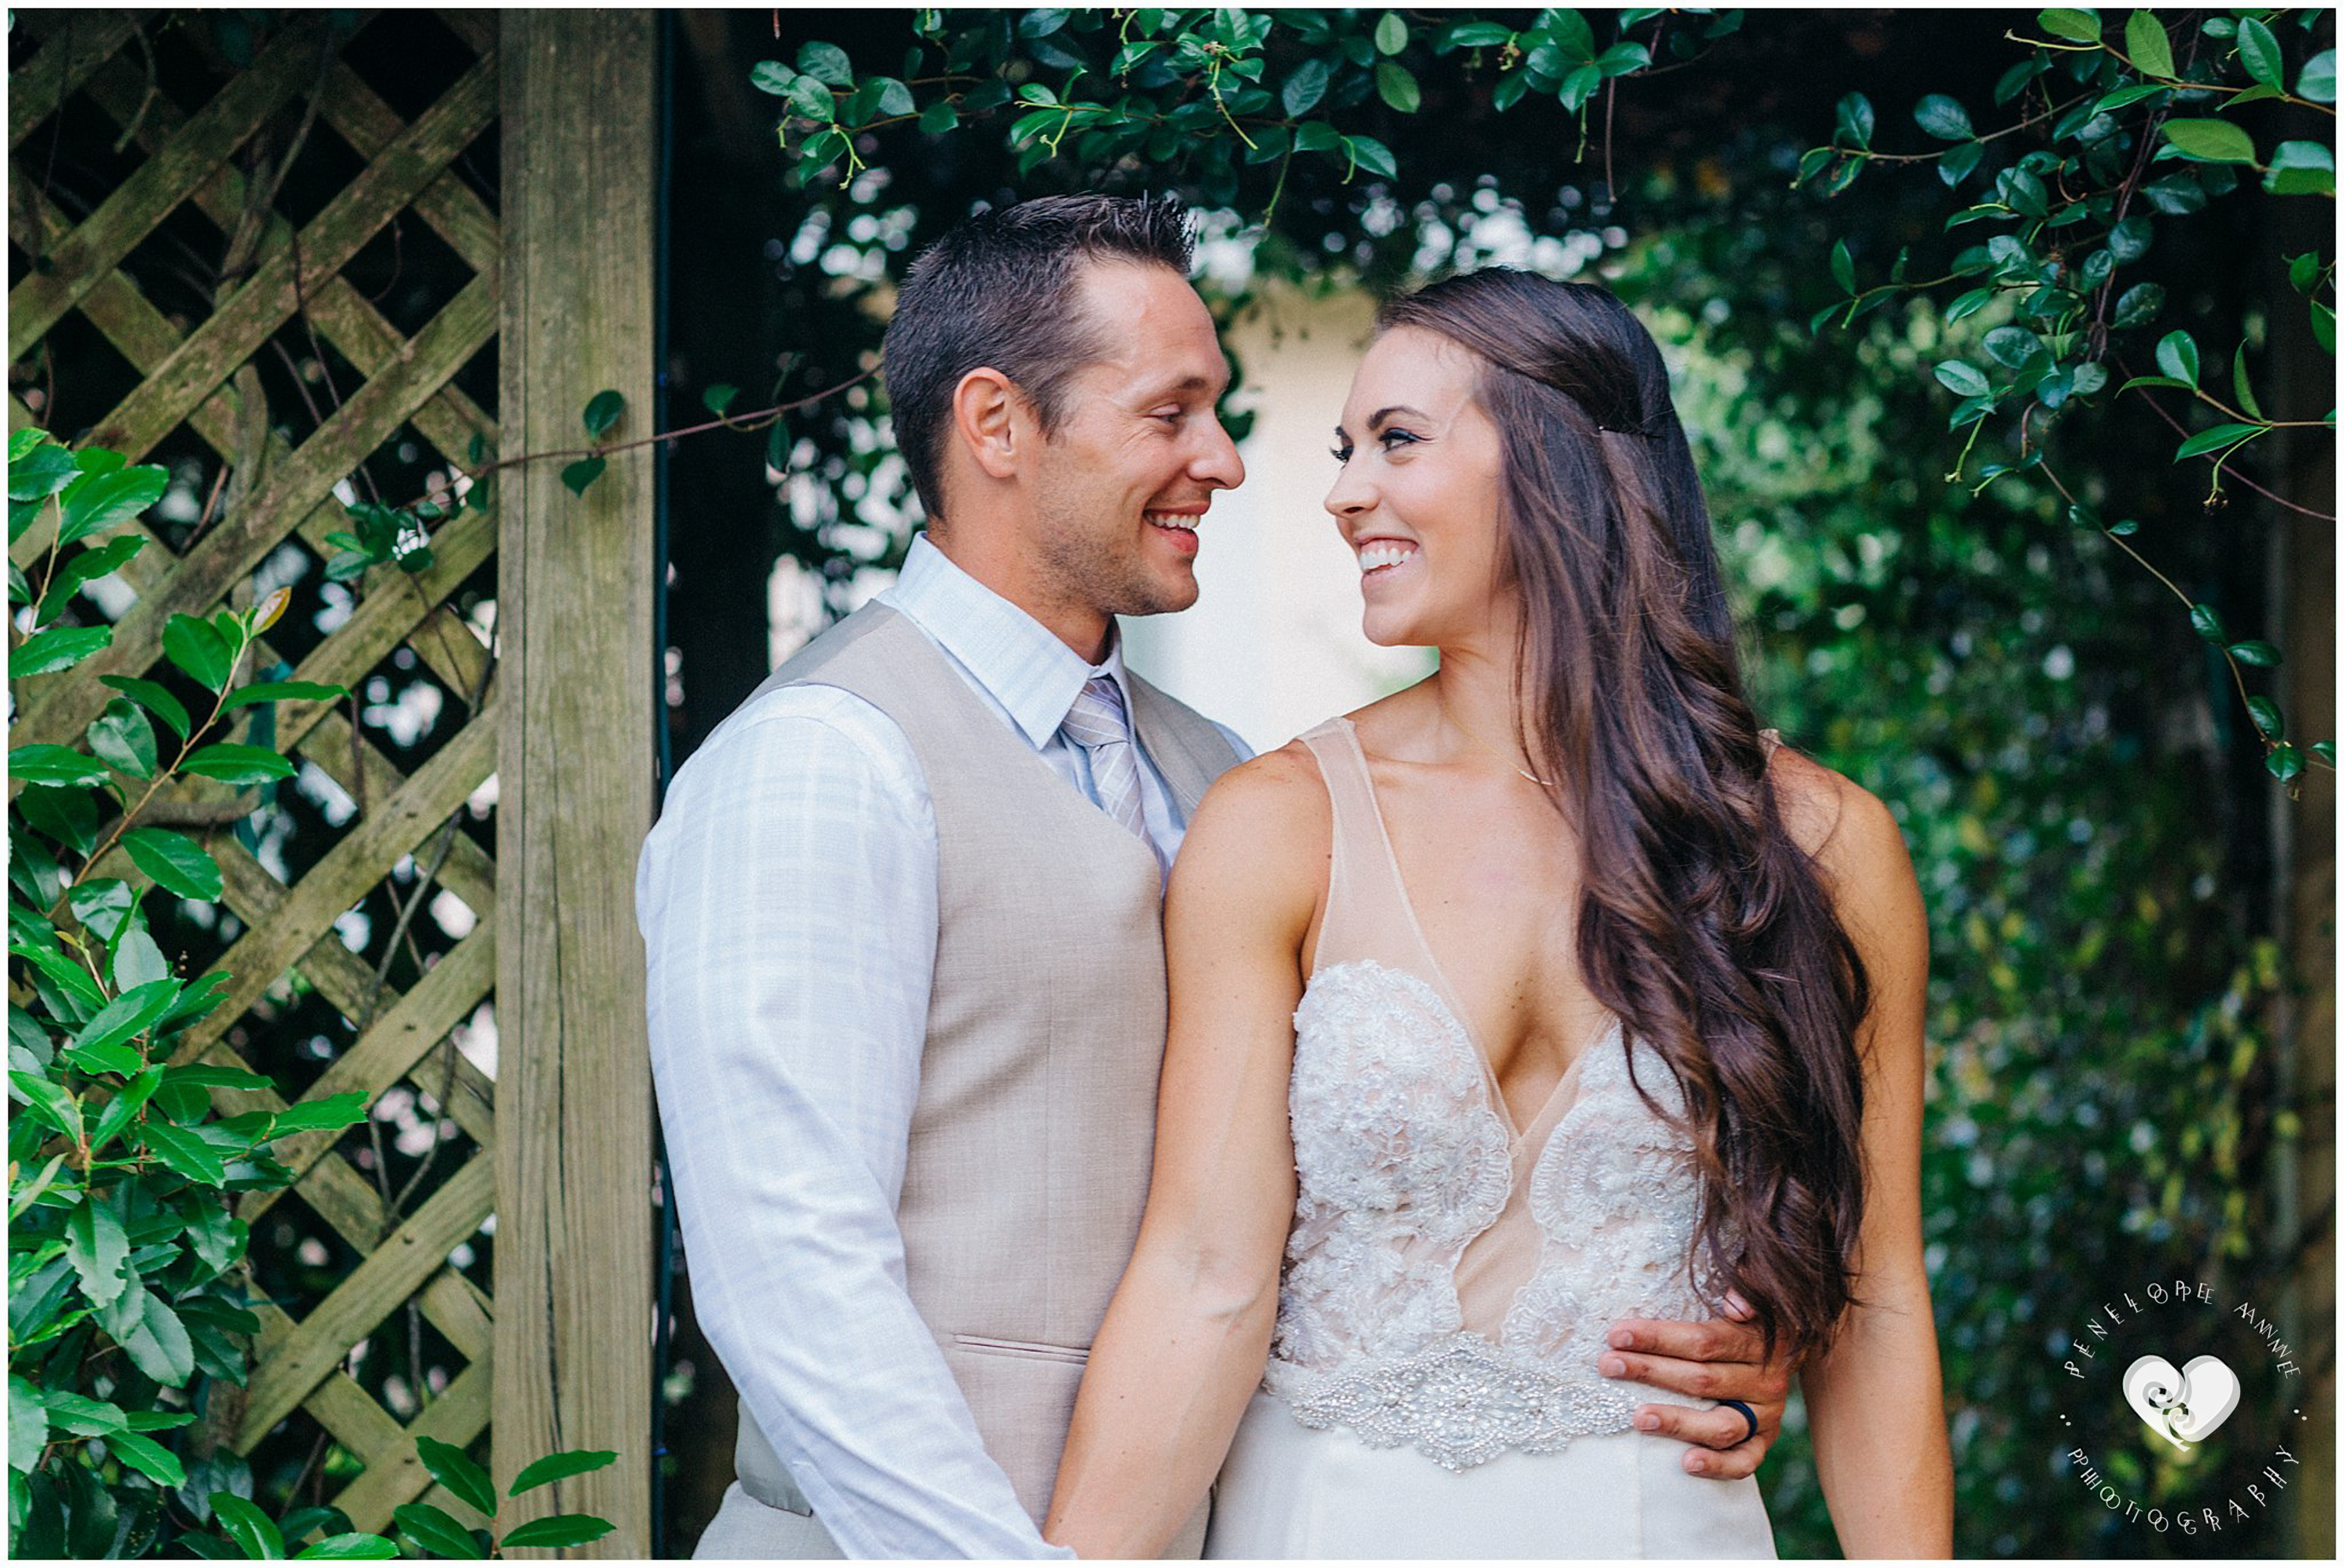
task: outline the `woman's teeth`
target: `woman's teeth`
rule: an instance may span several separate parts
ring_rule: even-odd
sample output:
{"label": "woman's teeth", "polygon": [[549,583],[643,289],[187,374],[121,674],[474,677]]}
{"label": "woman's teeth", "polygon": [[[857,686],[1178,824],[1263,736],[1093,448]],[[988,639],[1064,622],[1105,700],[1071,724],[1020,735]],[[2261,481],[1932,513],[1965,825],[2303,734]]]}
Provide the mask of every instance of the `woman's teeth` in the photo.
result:
{"label": "woman's teeth", "polygon": [[1414,547],[1388,541],[1375,541],[1359,548],[1357,554],[1359,567],[1363,574],[1402,563],[1415,553]]}

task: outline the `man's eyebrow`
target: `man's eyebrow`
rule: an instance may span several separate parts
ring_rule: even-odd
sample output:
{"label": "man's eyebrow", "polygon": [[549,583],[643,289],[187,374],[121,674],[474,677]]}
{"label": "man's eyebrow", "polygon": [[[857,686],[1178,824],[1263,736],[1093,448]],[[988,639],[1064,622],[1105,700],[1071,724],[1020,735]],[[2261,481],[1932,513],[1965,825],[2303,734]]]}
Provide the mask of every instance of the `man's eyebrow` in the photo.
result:
{"label": "man's eyebrow", "polygon": [[1192,374],[1168,384],[1161,384],[1153,394],[1157,396],[1199,391],[1208,391],[1217,398],[1230,384],[1228,375],[1216,379],[1198,374]]}

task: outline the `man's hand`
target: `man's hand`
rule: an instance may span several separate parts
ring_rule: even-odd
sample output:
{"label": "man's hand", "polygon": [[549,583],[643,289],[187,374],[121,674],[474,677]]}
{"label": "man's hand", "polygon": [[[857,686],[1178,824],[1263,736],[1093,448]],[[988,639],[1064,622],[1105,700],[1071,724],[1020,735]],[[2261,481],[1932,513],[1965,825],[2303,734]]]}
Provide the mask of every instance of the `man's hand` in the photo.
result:
{"label": "man's hand", "polygon": [[1692,1445],[1682,1458],[1687,1472],[1724,1481],[1753,1475],[1780,1431],[1792,1372],[1786,1360],[1766,1361],[1763,1335],[1747,1322],[1754,1315],[1740,1294],[1729,1291],[1724,1309],[1730,1317],[1698,1323],[1624,1319],[1612,1326],[1598,1369],[1607,1377],[1653,1384],[1701,1399],[1743,1401],[1752,1407],[1758,1425],[1754,1434],[1740,1411],[1728,1407],[1702,1410],[1672,1404],[1644,1404],[1634,1414],[1636,1429],[1675,1437]]}

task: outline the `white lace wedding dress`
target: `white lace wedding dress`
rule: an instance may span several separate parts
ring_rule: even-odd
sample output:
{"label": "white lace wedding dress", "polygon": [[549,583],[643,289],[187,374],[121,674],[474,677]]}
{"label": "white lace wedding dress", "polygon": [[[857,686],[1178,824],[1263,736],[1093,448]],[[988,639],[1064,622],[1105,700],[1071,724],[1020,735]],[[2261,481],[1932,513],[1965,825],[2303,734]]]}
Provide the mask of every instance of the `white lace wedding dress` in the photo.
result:
{"label": "white lace wedding dress", "polygon": [[1699,1403],[1666,1391],[1603,1378],[1596,1368],[1611,1322],[1624,1317],[1700,1320],[1713,1315],[1685,1271],[1699,1190],[1687,1148],[1638,1096],[1636,1084],[1672,1105],[1674,1080],[1649,1047],[1632,1065],[1616,1025],[1583,1051],[1530,1125],[1518,1128],[1410,909],[1355,734],[1340,718],[1303,735],[1328,782],[1334,812],[1334,855],[1315,969],[1297,1014],[1290,1110],[1299,1187],[1268,1375],[1243,1419],[1217,1486],[1207,1557],[1773,1557],[1773,1538],[1755,1482],[1700,1479],[1682,1471],[1683,1442],[1632,1430],[1632,1410],[1646,1400]]}

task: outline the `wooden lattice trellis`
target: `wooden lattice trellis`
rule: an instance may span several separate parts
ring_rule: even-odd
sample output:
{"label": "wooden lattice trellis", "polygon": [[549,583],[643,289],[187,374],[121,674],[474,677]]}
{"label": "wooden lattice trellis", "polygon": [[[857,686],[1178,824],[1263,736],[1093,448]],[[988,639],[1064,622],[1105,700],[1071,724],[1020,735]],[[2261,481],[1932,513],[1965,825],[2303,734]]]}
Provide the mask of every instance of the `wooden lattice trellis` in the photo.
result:
{"label": "wooden lattice trellis", "polygon": [[[139,460],[184,427],[217,454],[233,502],[177,552],[154,532],[119,575],[135,594],[105,652],[34,693],[11,741],[73,743],[114,694],[98,677],[148,673],[168,617],[248,601],[255,570],[289,540],[328,558],[327,533],[349,524],[336,490],[369,455],[409,432],[455,462],[500,449],[499,424],[454,382],[510,319],[500,285],[512,238],[453,163],[499,119],[518,86],[500,71],[500,20],[491,13],[447,13],[440,18],[472,59],[426,110],[402,117],[341,55],[348,39],[322,12],[294,19],[193,114],[156,92],[128,13],[83,12],[32,22],[43,44],[10,82],[10,236],[34,265],[9,293],[10,359],[19,361],[76,312],[139,378],[86,437]],[[279,703],[269,744],[321,770],[363,810],[289,886],[227,831],[207,835],[239,933],[217,963],[233,977],[224,1003],[192,1033],[181,1057],[237,1065],[237,1027],[293,976],[339,1011],[354,1034],[302,1098],[410,1086],[434,1099],[476,1148],[399,1213],[324,1132],[280,1144],[298,1197],[362,1259],[298,1317],[263,1301],[255,1369],[228,1445],[248,1453],[298,1408],[365,1467],[331,1498],[361,1531],[386,1529],[394,1506],[420,1497],[472,1518],[416,1461],[417,1433],[468,1447],[490,1426],[499,1333],[492,1300],[449,1259],[500,1206],[500,1172],[517,1168],[499,1153],[496,1085],[444,1042],[499,986],[497,865],[467,832],[440,833],[498,771],[500,750],[537,729],[501,709],[519,682],[451,600],[500,548],[498,514],[470,508],[438,528],[429,570],[372,572],[352,613],[297,661],[289,678],[356,687],[402,649],[471,709],[455,733],[406,774],[332,703]],[[478,919],[401,993],[342,942],[336,923],[403,865],[429,861],[430,877]],[[57,207],[23,165],[27,139],[76,97],[102,112],[145,160],[76,222]],[[272,118],[302,111],[330,129],[362,164],[333,198],[297,225],[248,187],[236,156]],[[388,226],[418,217],[471,274],[418,330],[402,332],[339,271]],[[234,266],[205,318],[185,328],[151,301],[125,263],[185,203],[229,238]],[[350,1351],[410,1303],[466,1364],[406,1426],[343,1370]],[[364,379],[297,444],[272,425],[254,362],[272,336],[298,322]],[[641,1492],[643,1430],[583,1434],[559,1417],[523,1421],[528,1441],[634,1446],[621,1471]],[[618,1517],[621,1529],[601,1551],[645,1552],[639,1508],[612,1507],[608,1478],[559,1502]],[[530,1083],[560,1082],[563,1011],[558,1007]],[[497,1251],[541,1263],[567,1239],[510,1235]],[[45,526],[15,541],[11,556],[29,571],[49,550]],[[221,1090],[224,1111],[281,1108],[272,1093]],[[634,1348],[617,1346],[621,1403],[636,1391]],[[257,1222],[284,1194],[255,1191],[236,1210]],[[500,601],[498,641],[513,648],[520,606]],[[507,512],[544,506],[544,492],[513,485]],[[649,92],[601,108],[651,118]],[[41,420],[12,389],[11,429]],[[136,876],[118,850],[96,874]],[[542,1280],[522,1293],[541,1311]],[[264,642],[255,668],[279,662]]]}

